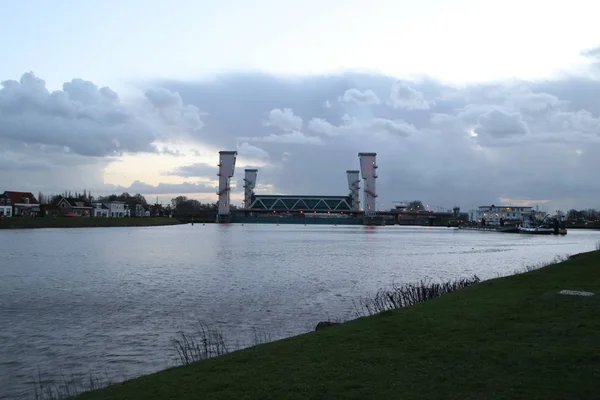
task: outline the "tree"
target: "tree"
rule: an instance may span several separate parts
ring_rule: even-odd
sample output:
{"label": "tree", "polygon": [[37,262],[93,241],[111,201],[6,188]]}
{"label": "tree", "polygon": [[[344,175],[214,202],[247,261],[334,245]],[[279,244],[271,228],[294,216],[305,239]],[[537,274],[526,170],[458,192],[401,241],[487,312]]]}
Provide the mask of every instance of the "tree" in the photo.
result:
{"label": "tree", "polygon": [[61,199],[62,195],[52,195],[50,199],[50,203],[52,204],[56,204]]}
{"label": "tree", "polygon": [[142,205],[146,206],[148,205],[147,201],[145,197],[138,193],[133,196],[133,200],[134,200],[138,203],[142,204]]}
{"label": "tree", "polygon": [[567,219],[570,220],[577,220],[578,218],[577,214],[578,214],[577,210],[574,209],[570,209],[567,213]]}
{"label": "tree", "polygon": [[425,210],[425,208],[421,200],[414,200],[410,202],[409,202],[407,206],[407,210],[409,211],[416,212],[421,210]]}
{"label": "tree", "polygon": [[172,207],[173,209],[177,209],[177,206],[180,204],[188,201],[188,198],[185,196],[180,196],[173,198],[171,201]]}
{"label": "tree", "polygon": [[588,209],[585,214],[586,214],[588,221],[595,221],[597,218],[598,214],[596,210],[592,209]]}

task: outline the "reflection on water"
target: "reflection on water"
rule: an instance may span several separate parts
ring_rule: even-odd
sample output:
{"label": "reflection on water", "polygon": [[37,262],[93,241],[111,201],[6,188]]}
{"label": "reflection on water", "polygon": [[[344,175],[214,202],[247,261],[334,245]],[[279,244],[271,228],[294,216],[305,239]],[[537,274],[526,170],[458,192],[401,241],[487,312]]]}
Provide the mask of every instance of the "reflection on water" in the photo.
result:
{"label": "reflection on water", "polygon": [[197,225],[133,228],[55,229],[0,231],[0,398],[15,399],[29,394],[32,385],[26,384],[40,371],[47,374],[93,373],[117,380],[155,371],[173,365],[176,359],[171,340],[180,329],[190,330],[201,320],[224,332],[228,340],[250,343],[254,328],[268,332],[275,339],[311,330],[319,320],[353,316],[352,300],[393,283],[415,282],[422,279],[443,280],[474,275],[485,278],[509,274],[527,265],[550,260],[555,256],[593,250],[600,237],[600,231],[570,231],[566,237],[524,235],[461,231],[449,228],[274,225]]}

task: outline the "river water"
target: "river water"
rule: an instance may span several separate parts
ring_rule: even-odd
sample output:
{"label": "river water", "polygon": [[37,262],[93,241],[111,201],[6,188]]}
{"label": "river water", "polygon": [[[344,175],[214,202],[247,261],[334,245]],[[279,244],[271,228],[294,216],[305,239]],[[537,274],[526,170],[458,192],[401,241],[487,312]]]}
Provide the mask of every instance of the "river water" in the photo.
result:
{"label": "river water", "polygon": [[320,320],[355,317],[353,301],[394,283],[416,282],[423,279],[445,280],[476,275],[484,279],[513,273],[525,266],[551,260],[556,256],[593,250],[600,239],[600,232],[572,230],[564,237],[461,231],[450,228],[275,225],[205,225],[197,224],[161,227],[0,230],[0,399],[31,398],[34,379],[61,380],[73,374],[90,374],[116,381],[156,371],[177,364],[172,341],[179,330],[190,331],[201,321],[224,333],[227,341],[250,344],[255,331],[267,333],[276,339],[312,330]]}

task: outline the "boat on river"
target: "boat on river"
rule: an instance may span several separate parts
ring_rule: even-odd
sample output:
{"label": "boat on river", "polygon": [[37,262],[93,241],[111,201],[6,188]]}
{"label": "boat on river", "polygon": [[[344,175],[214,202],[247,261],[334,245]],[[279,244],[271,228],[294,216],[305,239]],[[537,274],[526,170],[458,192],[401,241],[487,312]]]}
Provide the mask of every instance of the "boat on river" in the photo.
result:
{"label": "boat on river", "polygon": [[529,234],[550,235],[555,234],[554,229],[541,225],[543,226],[529,227],[519,227],[519,233]]}
{"label": "boat on river", "polygon": [[551,218],[546,217],[541,220],[535,219],[533,215],[522,215],[520,223],[514,223],[508,224],[501,220],[501,225],[473,224],[458,225],[458,229],[463,230],[472,230],[503,233],[518,233],[525,234],[548,235],[567,235],[567,230],[563,223],[561,223],[557,217]]}
{"label": "boat on river", "polygon": [[492,232],[505,233],[519,233],[519,229],[518,226],[499,226],[491,225],[493,226],[467,225],[459,225],[457,229],[464,230],[472,230]]}
{"label": "boat on river", "polygon": [[549,218],[547,216],[540,221],[536,221],[532,216],[523,216],[522,223],[519,227],[519,233],[527,234],[548,235],[566,235],[567,233],[566,227],[562,226],[558,218],[551,218],[548,223],[545,221]]}

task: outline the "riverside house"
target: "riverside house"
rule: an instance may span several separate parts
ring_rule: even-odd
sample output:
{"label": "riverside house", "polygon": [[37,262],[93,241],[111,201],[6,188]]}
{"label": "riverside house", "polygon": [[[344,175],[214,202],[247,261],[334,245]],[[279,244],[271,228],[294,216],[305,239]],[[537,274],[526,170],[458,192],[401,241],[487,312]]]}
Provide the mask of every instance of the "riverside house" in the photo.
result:
{"label": "riverside house", "polygon": [[3,202],[5,203],[2,209],[5,214],[3,215],[7,216],[6,211],[8,206],[11,208],[12,216],[31,217],[37,216],[40,211],[40,204],[34,195],[30,192],[25,192],[5,191],[2,195]]}
{"label": "riverside house", "polygon": [[109,217],[109,208],[106,206],[101,202],[92,202],[92,206],[93,210],[92,213],[93,217],[105,217],[105,218]]}
{"label": "riverside house", "polygon": [[108,217],[115,218],[130,217],[130,210],[128,206],[125,202],[121,201],[116,201],[100,202],[96,201],[92,203],[93,212],[93,216],[98,217]]}
{"label": "riverside house", "polygon": [[79,198],[69,198],[61,196],[55,203],[46,207],[46,214],[52,216],[69,216],[90,217],[92,214],[92,207],[90,203],[86,200]]}

